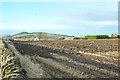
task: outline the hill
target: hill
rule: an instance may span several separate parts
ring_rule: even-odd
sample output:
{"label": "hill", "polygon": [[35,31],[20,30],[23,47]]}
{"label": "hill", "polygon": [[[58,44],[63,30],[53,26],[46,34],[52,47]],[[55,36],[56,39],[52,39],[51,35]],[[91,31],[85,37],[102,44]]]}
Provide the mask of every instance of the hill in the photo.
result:
{"label": "hill", "polygon": [[5,34],[0,34],[0,40],[4,38],[10,38],[12,36]]}
{"label": "hill", "polygon": [[74,36],[63,35],[51,33],[41,32],[31,32],[33,33],[25,32],[20,32],[20,33],[13,35],[12,34],[13,39],[30,39],[30,40],[35,38],[38,37],[39,39],[48,40],[56,40],[62,37],[72,37]]}

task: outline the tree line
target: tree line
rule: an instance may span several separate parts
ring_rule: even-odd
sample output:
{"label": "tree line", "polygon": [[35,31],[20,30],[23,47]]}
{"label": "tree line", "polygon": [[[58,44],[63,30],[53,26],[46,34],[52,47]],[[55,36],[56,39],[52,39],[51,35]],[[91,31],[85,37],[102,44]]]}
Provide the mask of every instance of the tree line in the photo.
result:
{"label": "tree line", "polygon": [[92,39],[111,39],[120,38],[120,35],[118,35],[115,37],[111,35],[111,37],[108,35],[86,35],[85,38]]}

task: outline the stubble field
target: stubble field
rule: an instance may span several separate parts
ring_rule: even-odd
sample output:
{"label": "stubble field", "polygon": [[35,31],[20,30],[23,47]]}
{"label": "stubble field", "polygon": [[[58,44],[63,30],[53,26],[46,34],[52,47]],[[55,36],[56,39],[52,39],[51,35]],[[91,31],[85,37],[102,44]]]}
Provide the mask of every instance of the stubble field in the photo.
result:
{"label": "stubble field", "polygon": [[[86,78],[113,78],[118,77],[118,40],[50,40],[48,41],[43,41],[25,42],[13,42],[14,45],[17,50],[24,56],[29,56],[31,61],[37,64],[39,64],[42,66],[40,67],[44,72],[46,74],[42,75],[46,78]],[[37,72],[36,75],[38,74]],[[32,73],[32,70],[31,71]],[[34,70],[33,71],[34,73]],[[42,79],[42,76],[41,77]]]}

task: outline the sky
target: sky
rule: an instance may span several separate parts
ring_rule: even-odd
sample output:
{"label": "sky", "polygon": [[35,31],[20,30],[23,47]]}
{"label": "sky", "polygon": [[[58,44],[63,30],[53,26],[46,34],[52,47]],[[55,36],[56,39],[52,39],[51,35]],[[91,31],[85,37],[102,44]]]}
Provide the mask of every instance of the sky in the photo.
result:
{"label": "sky", "polygon": [[46,32],[51,33],[68,35],[73,36],[95,35],[100,35],[98,34],[105,35],[110,35],[116,32],[117,34],[118,30],[118,3],[116,2],[89,2],[85,1],[87,2],[3,2],[0,4],[1,8],[1,17],[2,27],[0,28],[2,32],[2,34],[15,34],[21,32]]}

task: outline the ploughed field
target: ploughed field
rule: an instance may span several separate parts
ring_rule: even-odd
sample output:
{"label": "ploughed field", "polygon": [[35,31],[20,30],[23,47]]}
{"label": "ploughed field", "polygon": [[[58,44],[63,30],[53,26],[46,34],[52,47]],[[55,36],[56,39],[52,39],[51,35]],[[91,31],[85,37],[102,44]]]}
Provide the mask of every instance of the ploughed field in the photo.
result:
{"label": "ploughed field", "polygon": [[[50,40],[48,41],[43,41],[25,42],[13,42],[13,43],[15,47],[22,55],[26,55],[30,56],[31,61],[32,61],[37,64],[40,64],[41,66],[41,67],[46,75],[43,76],[47,78],[49,77],[58,78],[97,78],[111,78],[118,77],[118,40]],[[36,75],[38,74],[37,72]],[[42,79],[42,76],[41,77]]]}

